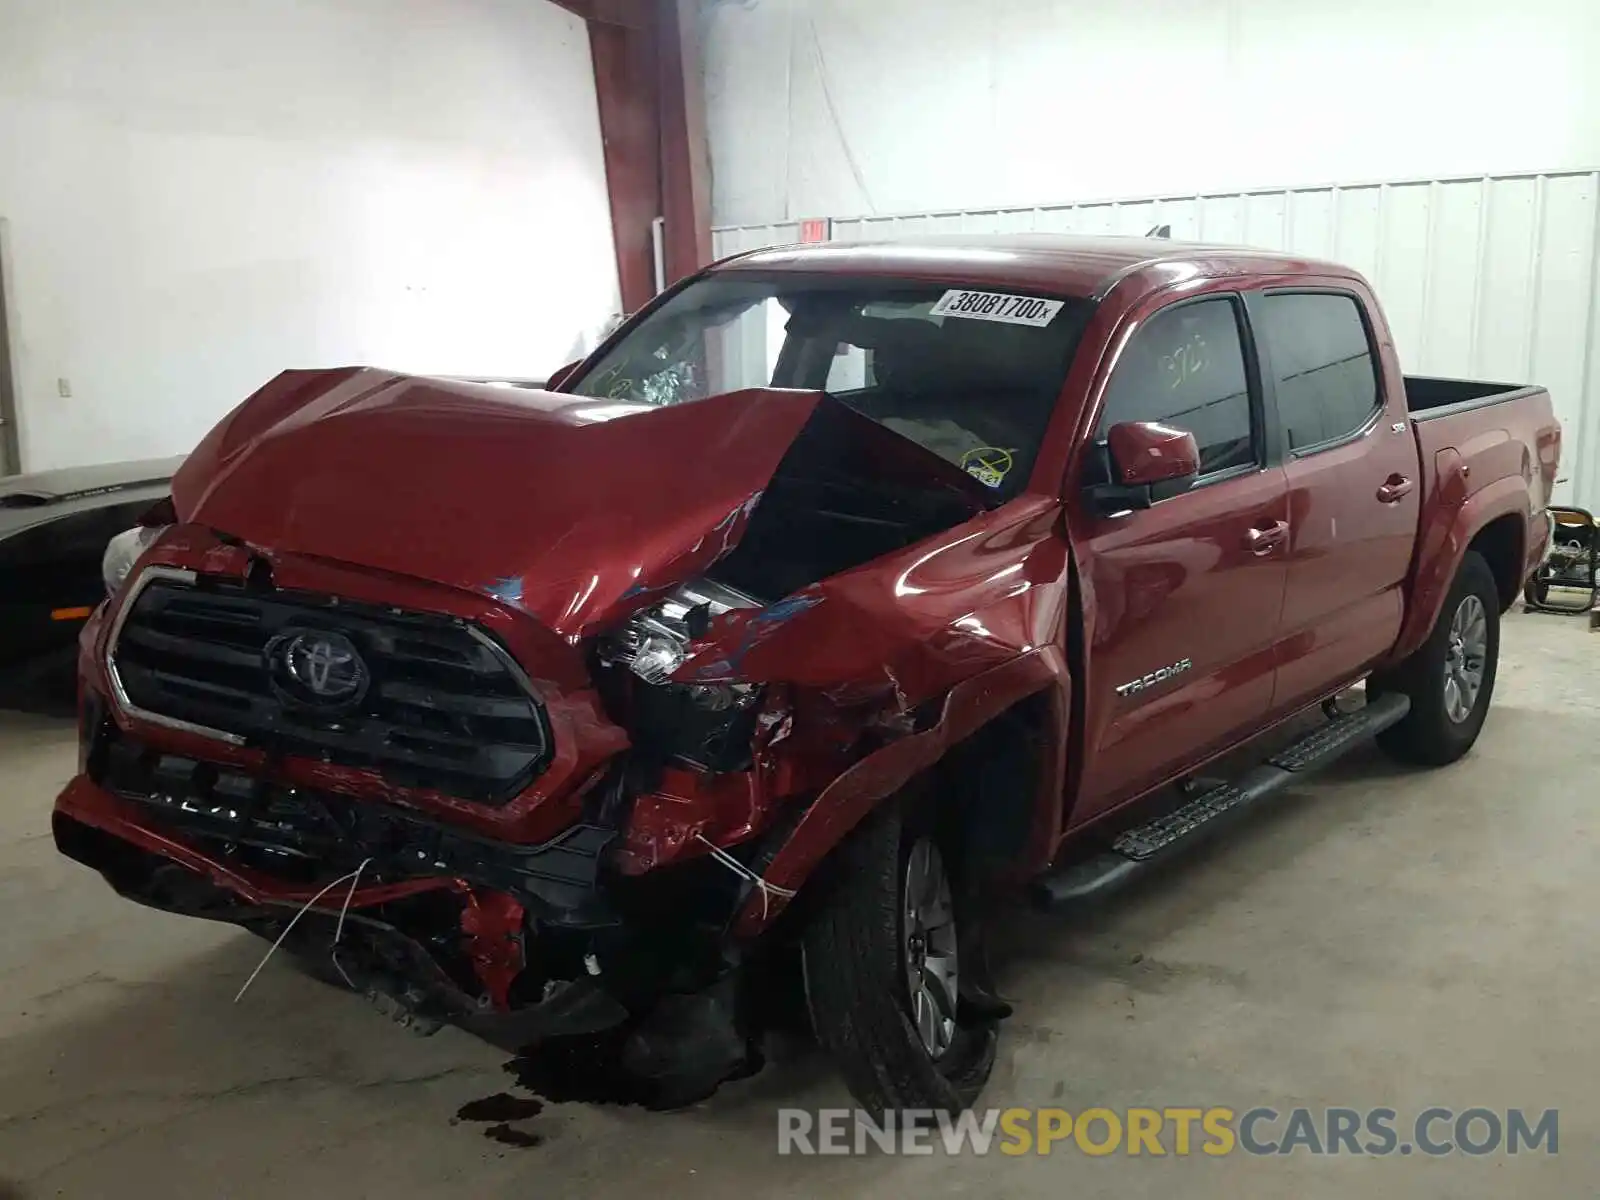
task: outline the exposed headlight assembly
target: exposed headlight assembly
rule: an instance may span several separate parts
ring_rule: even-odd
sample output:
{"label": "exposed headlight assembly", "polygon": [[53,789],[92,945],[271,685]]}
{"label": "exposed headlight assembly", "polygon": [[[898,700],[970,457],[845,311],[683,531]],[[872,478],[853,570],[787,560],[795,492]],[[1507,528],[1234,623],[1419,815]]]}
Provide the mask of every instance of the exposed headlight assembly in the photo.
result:
{"label": "exposed headlight assembly", "polygon": [[612,642],[608,656],[611,661],[627,666],[638,677],[653,685],[664,686],[685,660],[689,643],[706,632],[712,619],[734,609],[763,607],[759,602],[732,589],[704,580],[681,586],[660,603],[635,615]]}
{"label": "exposed headlight assembly", "polygon": [[686,661],[688,644],[706,632],[712,619],[734,609],[763,607],[750,597],[705,580],[680,586],[662,602],[636,614],[620,631],[604,643],[601,656],[609,663],[625,667],[649,686],[636,693],[632,704],[635,746],[643,752],[683,761],[710,771],[738,770],[747,764],[760,686],[745,684],[717,685],[678,684],[670,676]]}
{"label": "exposed headlight assembly", "polygon": [[142,555],[170,526],[164,525],[134,527],[114,536],[108,544],[102,559],[102,574],[108,595],[114,595],[127,579],[134,565]]}

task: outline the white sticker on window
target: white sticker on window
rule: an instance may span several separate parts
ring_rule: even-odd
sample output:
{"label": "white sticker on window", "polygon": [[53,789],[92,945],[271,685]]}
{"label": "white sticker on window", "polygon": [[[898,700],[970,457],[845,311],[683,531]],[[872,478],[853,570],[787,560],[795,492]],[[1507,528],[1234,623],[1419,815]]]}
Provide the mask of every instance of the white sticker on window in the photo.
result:
{"label": "white sticker on window", "polygon": [[1038,327],[1048,326],[1064,306],[1064,301],[997,293],[954,289],[947,292],[930,311],[931,316],[964,318]]}

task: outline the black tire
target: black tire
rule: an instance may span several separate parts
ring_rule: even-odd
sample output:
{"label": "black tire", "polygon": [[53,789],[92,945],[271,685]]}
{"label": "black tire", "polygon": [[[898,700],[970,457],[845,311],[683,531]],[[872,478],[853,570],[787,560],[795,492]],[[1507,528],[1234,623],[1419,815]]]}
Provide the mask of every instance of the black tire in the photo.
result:
{"label": "black tire", "polygon": [[[974,1104],[993,1069],[998,1041],[998,1021],[977,1020],[956,1026],[955,1040],[936,1062],[912,1024],[901,938],[902,893],[909,855],[919,836],[931,836],[926,823],[901,800],[884,804],[843,842],[827,865],[816,908],[810,915],[802,939],[807,1000],[817,1038],[835,1061],[855,1099],[868,1111],[880,1115],[889,1110],[919,1109],[957,1112]],[[957,894],[956,921],[963,919]]]}
{"label": "black tire", "polygon": [[[1478,738],[1491,704],[1497,670],[1501,607],[1498,585],[1486,561],[1477,552],[1468,550],[1427,641],[1402,664],[1369,680],[1369,693],[1399,692],[1411,697],[1411,709],[1403,720],[1378,736],[1378,743],[1391,757],[1403,762],[1426,766],[1442,766],[1455,761],[1468,752]],[[1487,647],[1482,682],[1470,712],[1463,721],[1452,720],[1446,708],[1445,667],[1450,650],[1452,621],[1464,602],[1475,595],[1485,611]]]}

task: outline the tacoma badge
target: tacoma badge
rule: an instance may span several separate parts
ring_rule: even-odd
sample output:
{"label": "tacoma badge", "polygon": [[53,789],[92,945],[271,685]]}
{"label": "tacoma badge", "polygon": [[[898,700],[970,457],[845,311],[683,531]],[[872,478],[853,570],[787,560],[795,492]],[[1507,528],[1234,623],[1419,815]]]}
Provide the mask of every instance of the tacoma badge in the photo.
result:
{"label": "tacoma badge", "polygon": [[1186,658],[1176,663],[1114,688],[1117,694],[1124,697],[1136,694],[1158,684],[1163,683],[1192,669],[1192,660]]}

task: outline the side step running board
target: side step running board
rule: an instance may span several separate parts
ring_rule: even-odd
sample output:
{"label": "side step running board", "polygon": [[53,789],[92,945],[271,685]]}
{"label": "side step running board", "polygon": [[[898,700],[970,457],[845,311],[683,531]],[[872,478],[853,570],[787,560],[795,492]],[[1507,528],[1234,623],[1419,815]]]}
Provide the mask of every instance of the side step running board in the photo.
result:
{"label": "side step running board", "polygon": [[1158,863],[1203,840],[1257,802],[1341,757],[1344,753],[1404,719],[1410,707],[1409,698],[1392,692],[1368,702],[1363,708],[1320,725],[1232,783],[1221,784],[1204,792],[1173,812],[1118,835],[1108,852],[1060,867],[1035,880],[1030,892],[1035,903],[1046,911],[1070,908],[1103,898],[1148,872]]}

